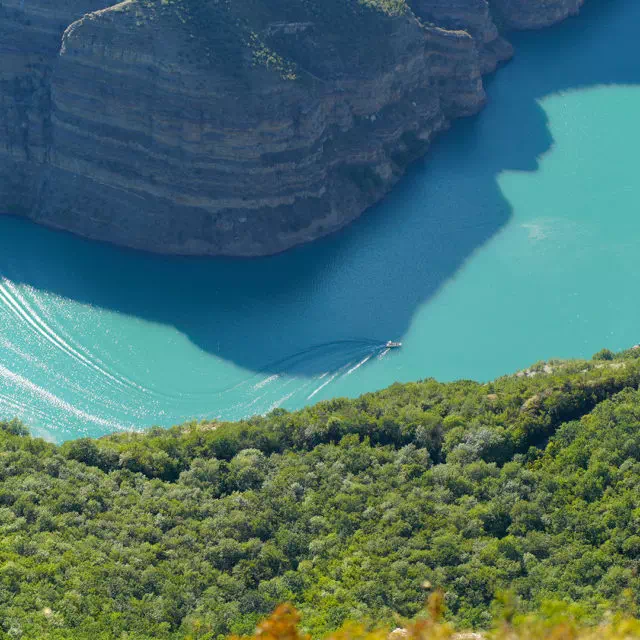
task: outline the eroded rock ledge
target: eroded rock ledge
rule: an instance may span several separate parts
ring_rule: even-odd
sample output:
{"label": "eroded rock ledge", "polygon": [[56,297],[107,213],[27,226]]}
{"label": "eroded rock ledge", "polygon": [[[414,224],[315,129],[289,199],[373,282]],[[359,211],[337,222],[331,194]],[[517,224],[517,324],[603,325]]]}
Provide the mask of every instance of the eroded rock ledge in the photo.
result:
{"label": "eroded rock ledge", "polygon": [[0,0],[0,212],[23,215],[39,223],[116,244],[163,253],[253,256],[274,253],[335,231],[353,220],[391,188],[411,161],[425,152],[434,135],[446,128],[452,119],[478,112],[485,100],[481,77],[511,56],[511,46],[499,33],[496,23],[512,28],[539,28],[576,14],[584,0],[344,0],[308,0],[292,3],[281,0],[129,0],[115,5],[106,0]]}

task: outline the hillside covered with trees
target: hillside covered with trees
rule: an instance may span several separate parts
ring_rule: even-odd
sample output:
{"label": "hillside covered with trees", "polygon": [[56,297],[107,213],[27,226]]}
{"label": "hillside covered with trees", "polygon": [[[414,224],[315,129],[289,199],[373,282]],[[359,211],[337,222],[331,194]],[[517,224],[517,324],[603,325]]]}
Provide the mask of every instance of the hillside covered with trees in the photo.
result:
{"label": "hillside covered with trees", "polygon": [[205,638],[248,633],[281,602],[292,602],[303,614],[303,629],[320,638],[350,619],[389,625],[418,614],[424,604],[426,581],[443,591],[445,616],[460,627],[489,627],[495,594],[508,588],[522,612],[537,611],[549,601],[562,600],[581,604],[586,622],[596,622],[609,610],[635,615],[640,599],[640,429],[640,348],[615,355],[603,350],[593,361],[550,362],[488,384],[465,381],[443,384],[432,380],[400,385],[353,400],[337,399],[292,413],[280,410],[239,423],[195,423],[169,429],[73,441],[59,447],[31,437],[18,421],[0,422],[0,638]]}

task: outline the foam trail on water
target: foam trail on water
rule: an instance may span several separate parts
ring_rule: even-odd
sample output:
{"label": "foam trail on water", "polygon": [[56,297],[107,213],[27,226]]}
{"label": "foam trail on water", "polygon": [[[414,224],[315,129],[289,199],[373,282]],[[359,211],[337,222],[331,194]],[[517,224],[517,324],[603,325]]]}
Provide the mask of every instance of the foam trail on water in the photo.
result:
{"label": "foam trail on water", "polygon": [[[8,280],[4,279],[0,284],[0,298],[14,313],[18,318],[28,323],[34,330],[48,341],[54,346],[76,360],[87,366],[92,366],[92,363],[81,354],[77,352],[48,326],[35,312],[30,306],[11,285]],[[114,381],[118,382],[114,377]]]}
{"label": "foam trail on water", "polygon": [[[88,395],[97,395],[92,391],[87,389],[80,384],[62,374],[55,368],[52,369],[46,362],[24,351],[18,346],[12,343],[8,340],[0,336],[0,346],[18,357],[35,368],[46,373],[47,377],[51,380],[55,379],[63,388],[67,388]],[[104,401],[104,396],[100,395],[100,399]]]}
{"label": "foam trail on water", "polygon": [[0,393],[0,407],[5,406],[9,407],[12,411],[12,415],[5,415],[5,419],[16,416],[36,416],[44,420],[46,420],[50,423],[53,422],[45,412],[39,409],[34,407],[30,404],[23,403],[12,397]]}
{"label": "foam trail on water", "polygon": [[62,351],[75,359],[78,359],[62,345],[51,335],[41,327],[34,320],[17,302],[2,285],[0,282],[0,299],[15,316],[20,320],[27,323],[32,329],[56,348]]}
{"label": "foam trail on water", "polygon": [[365,358],[345,373],[345,377],[349,375],[355,371],[363,365],[369,360],[370,360],[373,355],[372,353]]}
{"label": "foam trail on water", "polygon": [[111,430],[133,430],[131,426],[128,427],[109,420],[104,419],[81,410],[32,382],[19,374],[13,372],[4,366],[0,364],[0,378],[12,382],[26,391],[51,405],[63,410],[77,418],[105,427]]}
{"label": "foam trail on water", "polygon": [[[86,359],[92,361],[97,369],[104,375],[110,376],[119,381],[124,385],[134,388],[144,393],[153,393],[151,390],[121,375],[117,377],[108,372],[107,365],[101,359],[81,345],[75,342],[68,336],[64,336],[67,342],[72,345],[73,349],[86,357]],[[39,300],[37,295],[33,295],[32,300],[32,304],[37,307],[41,314],[43,316],[51,322],[55,322],[48,310]],[[58,332],[57,336],[61,339],[63,338]],[[15,286],[12,291],[16,291]],[[32,290],[29,286],[27,289]]]}
{"label": "foam trail on water", "polygon": [[255,390],[260,389],[270,383],[276,380],[280,377],[280,374],[274,374],[263,380],[254,385],[253,389]]}
{"label": "foam trail on water", "polygon": [[271,404],[270,406],[265,413],[266,414],[281,406],[281,404],[285,402],[293,396],[296,392],[295,391],[288,394]]}
{"label": "foam trail on water", "polygon": [[[249,394],[261,390],[268,385],[273,389],[271,393],[280,393],[283,388],[306,379],[285,401],[294,395],[303,394],[307,388],[327,376],[339,366],[338,373],[351,363],[356,356],[365,352],[370,353],[377,350],[377,341],[365,339],[347,339],[314,345],[283,358],[266,364],[254,374],[225,389],[214,391],[212,398],[221,398],[230,393],[244,389]],[[337,356],[339,362],[332,367],[330,363],[323,363],[330,368],[320,375],[308,379],[304,374],[305,367],[310,360],[323,361],[327,359],[335,360]],[[254,406],[258,400],[262,400],[270,394],[262,394],[256,398],[252,397],[248,400],[234,405],[233,410]],[[188,394],[201,396],[212,392],[203,391],[196,394]],[[344,363],[346,357],[349,361],[345,366]],[[299,372],[304,372],[302,377]]]}
{"label": "foam trail on water", "polygon": [[[274,401],[269,404],[268,411],[281,405],[295,396],[302,396],[309,400],[313,398],[339,376],[351,374],[384,348],[378,341],[367,339],[346,339],[314,345],[265,366],[261,371],[262,375],[268,374],[254,385],[253,381],[260,373],[255,374],[251,379],[251,385],[247,390],[249,394],[270,385],[271,391],[235,406],[246,409],[254,406],[259,402],[274,396]],[[320,368],[322,373],[308,377],[304,374],[306,369]],[[282,396],[283,390],[293,384],[297,385],[295,390]],[[247,384],[248,380],[239,385]]]}
{"label": "foam trail on water", "polygon": [[106,371],[75,349],[44,322],[17,290],[7,279],[3,278],[0,282],[0,298],[13,312],[19,318],[26,322],[39,334],[55,347],[85,366],[89,367],[117,385],[126,388],[134,383],[127,384]]}
{"label": "foam trail on water", "polygon": [[37,358],[31,354],[25,352],[4,337],[0,336],[0,347],[1,347],[13,353],[22,359],[28,362],[37,366],[45,366],[40,364]]}
{"label": "foam trail on water", "polygon": [[307,399],[311,399],[313,397],[320,391],[333,381],[339,374],[340,370],[333,374],[321,385],[317,388],[308,396],[307,395]]}
{"label": "foam trail on water", "polygon": [[12,411],[16,411],[20,413],[24,412],[25,408],[25,405],[10,397],[0,393],[0,406],[4,405],[5,406],[9,407]]}

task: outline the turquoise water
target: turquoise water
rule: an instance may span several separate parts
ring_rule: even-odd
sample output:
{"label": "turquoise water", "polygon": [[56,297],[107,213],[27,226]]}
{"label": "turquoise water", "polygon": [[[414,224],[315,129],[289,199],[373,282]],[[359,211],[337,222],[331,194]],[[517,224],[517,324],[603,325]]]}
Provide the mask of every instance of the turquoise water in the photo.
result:
{"label": "turquoise water", "polygon": [[[640,341],[640,188],[638,154],[640,147],[640,45],[634,29],[640,22],[640,4],[635,0],[589,0],[583,15],[549,31],[515,36],[518,58],[488,81],[490,104],[480,116],[457,123],[388,198],[347,230],[328,239],[272,258],[248,261],[159,258],[96,244],[0,216],[0,416],[22,416],[38,435],[57,440],[153,425],[170,425],[191,418],[238,418],[278,407],[294,408],[329,397],[358,394],[394,383],[427,377],[488,379],[546,358],[588,356],[602,347],[621,349]],[[403,340],[404,349],[387,352],[382,345],[388,339]]]}

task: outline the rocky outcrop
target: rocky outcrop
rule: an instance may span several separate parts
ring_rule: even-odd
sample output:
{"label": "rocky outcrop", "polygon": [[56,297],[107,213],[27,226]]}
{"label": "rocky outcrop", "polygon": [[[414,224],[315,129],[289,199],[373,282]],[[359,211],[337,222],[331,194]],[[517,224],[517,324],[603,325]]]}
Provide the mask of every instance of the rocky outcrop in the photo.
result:
{"label": "rocky outcrop", "polygon": [[511,55],[511,46],[499,35],[493,16],[498,11],[502,23],[523,28],[556,21],[577,10],[580,0],[410,0],[308,0],[304,3],[285,3],[280,0],[209,0],[127,0],[117,5],[99,0],[44,0],[2,0],[0,13],[0,200],[7,212],[96,239],[145,250],[168,253],[254,256],[277,252],[338,230],[383,196],[413,159],[424,153],[434,135],[446,128],[452,119],[478,112],[485,100],[481,77]]}
{"label": "rocky outcrop", "polygon": [[524,30],[529,29],[536,29],[552,25],[578,13],[585,0],[490,0],[495,17],[507,28]]}
{"label": "rocky outcrop", "polygon": [[437,25],[450,31],[464,31],[472,37],[477,48],[481,70],[483,74],[493,71],[499,63],[510,58],[513,52],[510,44],[498,34],[498,30],[493,20],[487,0],[412,0],[410,4],[413,10],[423,23]]}

